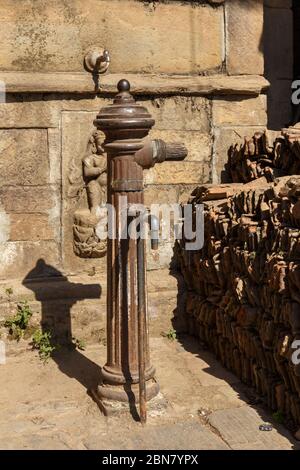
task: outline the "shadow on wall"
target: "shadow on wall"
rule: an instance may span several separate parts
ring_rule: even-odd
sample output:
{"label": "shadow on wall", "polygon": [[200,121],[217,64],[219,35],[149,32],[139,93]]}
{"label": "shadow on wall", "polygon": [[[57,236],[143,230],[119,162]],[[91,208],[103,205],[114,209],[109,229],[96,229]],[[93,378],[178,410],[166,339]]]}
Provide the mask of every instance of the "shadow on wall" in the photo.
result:
{"label": "shadow on wall", "polygon": [[[70,282],[61,272],[52,266],[45,263],[44,259],[39,259],[33,269],[27,274],[22,283],[29,289],[33,291],[37,300],[41,302],[41,322],[42,332],[51,331],[53,342],[61,345],[63,347],[54,353],[52,358],[57,364],[61,372],[71,378],[75,378],[82,386],[88,390],[94,388],[98,385],[101,371],[100,367],[77,350],[72,341],[71,308],[75,305],[77,301],[85,299],[98,299],[101,295],[101,286],[98,284],[86,284]],[[51,276],[45,284],[45,275]],[[64,354],[67,348],[69,354]]]}
{"label": "shadow on wall", "polygon": [[263,40],[264,44],[265,76],[270,83],[270,87],[267,94],[268,128],[274,130],[278,130],[292,124],[293,120],[293,112],[291,99],[292,91],[291,85],[293,78],[293,14],[290,8],[271,8],[265,5],[264,10],[264,29]]}

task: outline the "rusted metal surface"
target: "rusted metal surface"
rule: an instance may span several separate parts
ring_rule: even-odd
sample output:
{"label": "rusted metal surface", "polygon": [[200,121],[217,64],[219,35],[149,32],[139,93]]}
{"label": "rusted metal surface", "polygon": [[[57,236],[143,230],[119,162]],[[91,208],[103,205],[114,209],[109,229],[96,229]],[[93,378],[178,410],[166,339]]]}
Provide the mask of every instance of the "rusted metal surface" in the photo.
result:
{"label": "rusted metal surface", "polygon": [[100,49],[98,50],[89,51],[86,55],[84,59],[84,63],[86,70],[94,74],[106,73],[110,63],[110,56],[108,51],[103,49]]}
{"label": "rusted metal surface", "polygon": [[140,238],[137,241],[137,259],[138,281],[138,352],[139,356],[138,360],[139,364],[139,392],[140,414],[140,419],[142,423],[145,423],[147,418],[146,403],[146,394],[145,371],[145,359],[147,352],[147,345],[145,341],[146,331],[145,332],[146,320],[146,312],[145,277],[144,240]]}
{"label": "rusted metal surface", "polygon": [[[125,237],[122,225],[125,212],[127,223],[139,215],[138,211],[129,210],[144,203],[143,182],[143,169],[167,159],[183,159],[187,153],[185,147],[179,144],[167,144],[162,141],[151,141],[147,136],[155,121],[144,107],[136,103],[130,93],[130,83],[126,80],[121,80],[118,84],[119,93],[115,97],[113,104],[101,109],[94,123],[98,129],[104,132],[106,139],[104,145],[107,156],[107,200],[115,209],[115,237],[107,242],[107,361],[102,370],[102,382],[97,391],[98,399],[123,401],[131,404],[140,403],[140,420],[146,422],[146,401],[158,394],[159,386],[154,376],[155,370],[150,361],[147,312],[145,245],[144,240]],[[157,221],[152,220],[152,235],[154,248],[157,248]],[[142,217],[142,223],[147,223],[148,217]]]}

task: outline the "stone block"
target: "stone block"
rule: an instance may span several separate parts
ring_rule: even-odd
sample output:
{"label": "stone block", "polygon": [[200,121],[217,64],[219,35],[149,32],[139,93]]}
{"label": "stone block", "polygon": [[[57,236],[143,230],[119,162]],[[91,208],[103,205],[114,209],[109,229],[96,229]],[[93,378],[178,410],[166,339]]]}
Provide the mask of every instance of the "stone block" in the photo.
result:
{"label": "stone block", "polygon": [[154,99],[145,101],[144,104],[155,120],[155,129],[162,130],[171,130],[186,131],[190,130],[205,133],[209,133],[210,127],[209,110],[209,102],[206,98],[200,97],[186,97],[174,96]]}
{"label": "stone block", "polygon": [[178,290],[178,279],[170,273],[170,270],[166,268],[167,269],[161,269],[158,277],[158,273],[153,270],[148,271],[147,276],[147,291],[156,293],[164,291],[173,291],[173,292]]}
{"label": "stone block", "polygon": [[[73,96],[69,97],[63,95],[59,101],[55,95],[47,95],[46,98],[39,94],[34,96],[34,100],[30,99],[25,95],[21,101],[19,95],[8,94],[5,103],[0,103],[0,128],[30,128],[34,127],[43,128],[59,128],[60,116],[61,111],[97,111],[102,107],[110,104],[110,100],[92,96],[88,98],[83,95],[75,100]],[[177,96],[171,97],[158,98],[151,100],[136,99],[146,107],[156,120],[155,128],[163,130],[196,130],[204,133],[209,131],[209,103],[207,99],[200,97],[184,97]]]}
{"label": "stone block", "polygon": [[43,185],[49,183],[49,169],[48,154],[47,131],[44,129],[30,129],[25,130],[0,130],[0,186],[5,185]]}
{"label": "stone block", "polygon": [[264,413],[255,410],[246,405],[239,408],[233,408],[226,410],[218,410],[209,415],[209,423],[222,437],[232,449],[252,449],[277,450],[287,448],[290,446],[288,435],[281,426],[279,432],[275,428],[270,432],[263,432],[259,430],[259,425],[264,422],[260,415]]}
{"label": "stone block", "polygon": [[293,14],[292,10],[285,8],[266,8],[264,18],[264,45],[265,67],[265,76],[272,82],[272,78],[283,79],[293,79]]}
{"label": "stone block", "polygon": [[251,74],[263,75],[264,71],[263,46],[263,2],[259,0],[231,0],[226,2],[225,6],[226,10],[226,27],[227,41],[226,66],[227,70],[230,75]]}
{"label": "stone block", "polygon": [[231,146],[237,143],[241,143],[244,141],[244,137],[249,136],[247,137],[253,136],[255,132],[260,130],[264,131],[264,127],[237,127],[233,129],[229,128],[214,128],[214,143],[213,166],[212,170],[213,178],[213,183],[225,183],[229,181],[225,166],[228,161],[228,152]]}
{"label": "stone block", "polygon": [[204,181],[208,182],[210,177],[210,165],[212,149],[211,137],[207,134],[203,134],[196,131],[163,131],[154,128],[150,133],[151,137],[165,140],[167,142],[181,142],[185,144],[188,151],[188,155],[184,161],[167,161],[156,165],[152,168],[144,172],[145,185],[167,185],[190,184],[199,183]]}
{"label": "stone block", "polygon": [[150,133],[150,136],[154,139],[161,139],[169,143],[176,142],[180,142],[184,144],[188,150],[188,154],[184,161],[187,162],[187,161],[200,162],[204,164],[209,164],[211,157],[211,153],[212,143],[210,135],[195,131],[185,131],[169,130],[167,131],[154,128]]}
{"label": "stone block", "polygon": [[49,180],[50,184],[61,184],[62,172],[61,149],[61,129],[48,128],[48,143],[49,165]]}
{"label": "stone block", "polygon": [[275,79],[271,82],[271,86],[269,90],[267,95],[268,109],[268,128],[274,130],[278,130],[291,124],[293,117],[293,108],[291,100],[292,92],[295,90],[292,90],[291,85],[292,84],[291,80],[283,80]]}
{"label": "stone block", "polygon": [[144,180],[146,184],[157,185],[167,185],[190,184],[208,183],[210,180],[210,168],[209,163],[191,162],[183,162],[164,162],[144,172]]}
{"label": "stone block", "polygon": [[[51,276],[56,273],[60,266],[60,249],[58,244],[54,241],[25,241],[23,242],[4,242],[0,243],[0,279],[17,278],[24,278],[30,271],[34,270],[37,277]],[[39,258],[45,262],[41,262],[37,265]]]}
{"label": "stone block", "polygon": [[288,9],[292,8],[292,0],[264,0],[264,5],[265,7],[276,8],[283,8]]}
{"label": "stone block", "polygon": [[83,72],[83,57],[90,48],[107,46],[113,58],[111,65],[111,72],[135,72],[194,73],[206,70],[212,70],[221,66],[223,58],[223,37],[224,33],[222,8],[214,8],[208,5],[193,5],[188,2],[155,3],[133,2],[129,0],[75,0],[71,2],[64,0],[59,2],[42,0],[19,2],[1,0],[0,4],[3,26],[0,30],[0,40],[3,52],[0,59],[0,70]]}
{"label": "stone block", "polygon": [[[218,72],[205,75],[186,74],[136,73],[126,72],[126,78],[130,81],[133,94],[141,96],[168,96],[175,95],[180,96],[229,95],[242,94],[256,96],[269,87],[269,82],[261,75],[228,75]],[[67,101],[60,100],[60,103],[67,106],[71,98],[72,104],[72,110],[80,108],[81,103],[85,103],[84,110],[88,103],[92,104],[97,101],[88,100],[88,97],[96,98],[95,84],[91,74],[87,74],[85,71],[76,73],[72,72],[29,72],[25,74],[21,71],[17,72],[7,71],[0,71],[0,80],[5,83],[7,93],[19,94],[46,93],[49,100],[57,100],[57,92],[62,97],[65,93]],[[124,76],[124,72],[110,73],[101,77],[100,92],[102,96],[116,92],[116,85]],[[82,95],[82,100],[76,107],[76,99],[77,95]],[[85,110],[91,111],[92,106]]]}
{"label": "stone block", "polygon": [[152,204],[169,204],[176,203],[178,199],[178,191],[176,187],[172,186],[154,186],[150,185],[145,187],[144,197],[144,201],[146,206],[150,206]]}
{"label": "stone block", "polygon": [[[95,451],[103,448],[103,444],[108,449],[112,450],[122,448],[133,449],[160,449],[162,445],[166,449],[183,450],[181,449],[194,450],[228,450],[229,448],[221,439],[220,437],[213,433],[203,425],[194,420],[192,421],[180,422],[178,419],[177,422],[170,424],[163,421],[158,425],[149,427],[147,431],[147,435],[139,429],[135,433],[129,432],[126,441],[126,445],[124,442],[124,436],[121,434],[115,434],[113,442],[105,436],[103,441],[103,434],[94,434],[84,440],[84,444],[85,448]],[[155,410],[152,416],[157,416],[157,410]],[[5,449],[12,448],[5,444]],[[160,404],[159,413],[162,407]],[[151,418],[151,409],[149,413]],[[39,445],[42,439],[38,441]],[[64,447],[60,445],[59,449]]]}
{"label": "stone block", "polygon": [[80,97],[72,95],[60,95],[60,100],[56,94],[49,94],[45,95],[39,94],[29,95],[23,94],[20,98],[20,95],[10,93],[6,95],[5,103],[0,103],[0,128],[38,128],[58,128],[60,124],[61,111],[97,111],[106,104],[108,104],[108,100],[99,97],[94,95],[87,96],[83,92]]}
{"label": "stone block", "polygon": [[[89,343],[106,342],[106,276],[101,275],[96,278],[84,275],[65,278],[52,278],[51,281],[38,279],[22,284],[20,280],[4,281],[0,284],[1,322],[11,316],[20,300],[27,300],[33,312],[32,323],[38,326],[41,322],[45,328],[50,329],[60,342],[72,335]],[[159,336],[163,332],[169,331],[172,326],[172,319],[177,305],[178,279],[170,275],[168,269],[162,269],[158,271],[148,271],[147,275],[148,295],[148,304],[151,336]],[[50,266],[48,265],[39,272],[50,273]],[[11,288],[13,293],[8,296],[6,288]],[[36,268],[34,275],[40,270]]]}
{"label": "stone block", "polygon": [[2,243],[8,241],[10,236],[10,218],[8,214],[2,209],[0,209],[0,243]]}
{"label": "stone block", "polygon": [[54,104],[48,101],[44,101],[42,96],[40,95],[35,96],[33,100],[29,101],[25,97],[22,101],[18,96],[7,94],[5,103],[0,103],[0,127],[9,128],[28,128],[37,127],[41,128],[58,127],[59,121],[59,108]]}
{"label": "stone block", "polygon": [[173,257],[173,248],[174,242],[170,241],[160,241],[158,250],[151,250],[150,239],[146,245],[147,257],[147,270],[158,270],[168,268],[170,267],[170,264]]}
{"label": "stone block", "polygon": [[213,125],[218,126],[250,126],[248,125],[266,126],[267,122],[266,103],[266,95],[261,95],[255,98],[239,97],[231,97],[230,99],[216,98],[212,100],[212,111]]}
{"label": "stone block", "polygon": [[2,186],[0,189],[0,200],[3,207],[6,212],[37,213],[47,213],[55,206],[57,198],[59,197],[59,188],[54,186],[40,186],[36,187],[32,186]]}
{"label": "stone block", "polygon": [[55,229],[50,225],[48,216],[41,214],[26,214],[12,213],[9,215],[10,221],[10,234],[9,241],[27,241],[50,240],[55,237]]}
{"label": "stone block", "polygon": [[[106,287],[106,275],[94,277],[86,275],[63,277],[62,272],[58,272],[58,266],[56,272],[52,271],[56,275],[51,280],[47,279],[36,279],[36,272],[51,272],[51,266],[46,266],[40,264],[32,273],[32,277],[26,279],[31,282],[21,283],[20,279],[0,281],[0,298],[1,304],[8,301],[8,297],[11,302],[16,303],[23,299],[30,303],[36,301],[41,302],[45,302],[73,300],[77,302],[85,300],[88,302],[91,300],[101,300],[103,304],[105,303]],[[12,287],[12,293],[8,295],[5,290]],[[35,310],[40,313],[40,306]]]}

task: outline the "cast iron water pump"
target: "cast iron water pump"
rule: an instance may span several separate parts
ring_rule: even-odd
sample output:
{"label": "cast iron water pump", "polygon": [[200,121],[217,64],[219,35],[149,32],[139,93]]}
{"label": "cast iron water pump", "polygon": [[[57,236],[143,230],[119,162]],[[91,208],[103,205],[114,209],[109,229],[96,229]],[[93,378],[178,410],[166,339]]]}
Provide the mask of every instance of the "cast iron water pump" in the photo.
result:
{"label": "cast iron water pump", "polygon": [[[188,153],[182,144],[167,144],[161,140],[152,140],[147,136],[155,121],[144,107],[136,103],[130,92],[130,83],[126,80],[121,80],[118,84],[118,93],[114,99],[113,104],[101,109],[94,122],[95,126],[105,134],[104,148],[107,154],[107,201],[115,210],[114,236],[108,238],[107,255],[107,361],[102,370],[102,381],[94,395],[105,410],[107,401],[113,400],[130,404],[140,403],[140,420],[146,422],[146,401],[154,397],[159,392],[159,386],[154,377],[155,370],[150,362],[147,317],[145,243],[143,237],[133,238],[123,234],[122,221],[125,217],[128,223],[138,217],[140,225],[146,222],[147,217],[141,216],[140,207],[144,204],[143,181],[143,169],[149,168],[165,160],[183,160]],[[158,232],[157,221],[150,216],[152,247],[157,249],[157,238]],[[123,205],[126,197],[126,206]]]}

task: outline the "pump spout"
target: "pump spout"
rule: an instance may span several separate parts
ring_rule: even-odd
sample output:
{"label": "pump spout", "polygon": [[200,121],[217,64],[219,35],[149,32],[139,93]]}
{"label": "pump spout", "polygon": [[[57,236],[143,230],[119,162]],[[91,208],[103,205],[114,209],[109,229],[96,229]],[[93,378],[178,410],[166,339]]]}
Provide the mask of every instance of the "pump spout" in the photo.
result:
{"label": "pump spout", "polygon": [[155,163],[159,163],[166,160],[173,161],[181,161],[186,157],[188,153],[186,148],[184,144],[178,143],[167,143],[161,139],[157,139],[152,141],[154,149],[154,157]]}
{"label": "pump spout", "polygon": [[153,167],[156,163],[160,163],[166,160],[171,161],[181,161],[187,156],[188,152],[186,148],[183,144],[179,143],[167,143],[160,139],[152,140],[148,138],[144,140],[144,146],[139,150],[135,153],[135,157],[134,159],[142,168],[147,169]]}
{"label": "pump spout", "polygon": [[152,214],[147,210],[144,211],[138,204],[131,204],[128,209],[128,217],[139,217],[141,226],[142,225],[143,227],[145,223],[148,223],[150,229],[151,249],[156,250],[158,249],[159,241],[159,234],[160,224],[159,219],[156,215]]}

